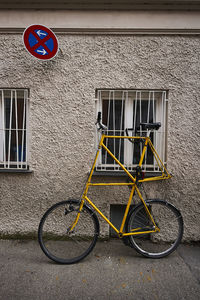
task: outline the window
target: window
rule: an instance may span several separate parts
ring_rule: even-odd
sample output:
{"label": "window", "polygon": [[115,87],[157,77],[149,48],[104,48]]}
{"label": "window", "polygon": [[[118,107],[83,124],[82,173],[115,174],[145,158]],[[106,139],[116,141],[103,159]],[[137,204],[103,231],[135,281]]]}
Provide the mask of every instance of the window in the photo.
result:
{"label": "window", "polygon": [[[151,132],[151,139],[162,161],[166,164],[166,151],[167,103],[167,91],[149,90],[98,90],[97,93],[96,111],[102,111],[102,123],[108,127],[107,134],[112,135],[125,135],[125,128],[133,128],[133,131],[130,131],[129,135],[141,135],[145,136],[146,132],[142,132],[142,129],[139,123],[146,122],[161,122],[161,128],[157,131]],[[125,139],[105,139],[106,146],[111,150],[121,163],[125,165],[128,170],[133,171],[136,166],[138,165],[143,146],[141,141],[132,143]],[[120,166],[102,149],[101,154],[98,160],[96,170],[99,171],[120,171]],[[147,172],[158,172],[159,168],[149,147],[143,163],[143,169]]]}
{"label": "window", "polygon": [[28,90],[24,89],[0,89],[0,169],[28,169],[28,150],[27,127],[28,97]]}

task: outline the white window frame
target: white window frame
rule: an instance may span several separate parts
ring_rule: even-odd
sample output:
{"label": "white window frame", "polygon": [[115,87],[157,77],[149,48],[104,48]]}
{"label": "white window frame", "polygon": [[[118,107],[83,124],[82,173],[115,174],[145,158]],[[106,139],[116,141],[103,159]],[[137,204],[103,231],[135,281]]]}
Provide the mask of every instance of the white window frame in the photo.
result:
{"label": "white window frame", "polygon": [[[124,114],[124,128],[135,128],[135,124],[133,124],[133,105],[135,105],[141,101],[146,100],[151,100],[154,106],[153,111],[153,122],[161,122],[162,126],[158,131],[154,131],[154,145],[165,166],[167,162],[167,124],[168,102],[168,97],[167,99],[168,92],[164,90],[108,90],[97,90],[96,99],[96,116],[98,111],[102,112],[102,100],[120,100],[124,101],[125,105]],[[128,140],[124,139],[124,164],[128,170],[133,171],[137,165],[132,163],[133,154],[134,148],[134,144],[130,143]],[[120,171],[120,167],[114,161],[114,164],[102,164],[102,156],[100,152],[97,163],[96,170],[99,171]],[[146,164],[146,156],[144,160],[143,169],[147,172],[159,172],[160,170],[156,160],[153,157],[153,164]],[[96,145],[98,144],[99,138],[97,133],[96,138]],[[148,99],[142,97],[148,93]],[[123,136],[125,133],[123,129],[121,132]],[[142,144],[140,150],[142,153]],[[122,96],[116,97],[117,94]],[[135,94],[135,99],[132,95]],[[148,117],[146,121],[148,123]],[[107,132],[109,134],[113,133]],[[141,110],[141,103],[140,108]]]}
{"label": "white window frame", "polygon": [[[28,137],[29,127],[29,118],[28,114],[29,110],[29,89],[0,89],[0,170],[29,170],[29,163],[28,165],[29,157]],[[18,92],[23,93],[23,107],[22,124],[22,128],[18,128],[18,112],[17,105],[19,100],[20,102],[21,97],[18,97]],[[16,159],[11,161],[11,146],[12,132],[16,133],[15,134],[16,144]],[[9,120],[7,120],[9,123],[9,128],[6,128],[6,120],[5,107],[4,103],[5,103],[4,99],[10,100],[10,109]],[[12,111],[13,106],[15,107],[14,111],[15,111],[15,124],[13,124],[12,120],[14,112]],[[8,145],[6,151],[6,131],[8,135]],[[21,130],[21,145],[19,141],[19,133]],[[19,153],[19,149],[20,145],[21,147],[21,153]],[[9,94],[10,98],[7,98],[7,96]],[[19,159],[19,154],[22,156]]]}

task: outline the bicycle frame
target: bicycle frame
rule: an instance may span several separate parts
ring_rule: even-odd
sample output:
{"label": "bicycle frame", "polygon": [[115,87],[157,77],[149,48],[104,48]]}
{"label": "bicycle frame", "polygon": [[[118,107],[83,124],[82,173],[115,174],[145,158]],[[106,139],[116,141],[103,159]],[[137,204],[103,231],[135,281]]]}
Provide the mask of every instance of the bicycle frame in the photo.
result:
{"label": "bicycle frame", "polygon": [[[127,236],[151,233],[155,232],[160,231],[155,222],[138,188],[137,183],[147,182],[152,181],[159,180],[163,180],[171,178],[171,177],[159,156],[152,143],[149,136],[150,131],[147,137],[143,137],[129,136],[131,137],[123,136],[114,136],[102,134],[94,161],[87,181],[85,187],[81,200],[79,211],[75,220],[70,229],[71,231],[75,227],[78,221],[83,205],[85,201],[89,203],[93,208],[113,229],[117,233],[120,238]],[[162,174],[161,176],[151,177],[137,180],[136,176],[134,177],[116,157],[106,146],[104,143],[105,138],[116,139],[129,139],[134,140],[139,139],[144,141],[144,145],[138,165],[141,169],[144,159],[147,149],[148,144],[154,156],[160,169]],[[119,231],[112,223],[95,205],[87,196],[89,188],[95,186],[132,186],[131,190],[122,221]],[[100,151],[103,147],[105,150],[123,170],[128,176],[131,182],[107,183],[92,183],[91,181],[97,161]],[[124,228],[133,196],[136,191],[138,195],[145,208],[146,211],[153,225],[153,229],[148,231],[148,230],[143,231],[139,228],[134,229],[134,232],[124,232]]]}

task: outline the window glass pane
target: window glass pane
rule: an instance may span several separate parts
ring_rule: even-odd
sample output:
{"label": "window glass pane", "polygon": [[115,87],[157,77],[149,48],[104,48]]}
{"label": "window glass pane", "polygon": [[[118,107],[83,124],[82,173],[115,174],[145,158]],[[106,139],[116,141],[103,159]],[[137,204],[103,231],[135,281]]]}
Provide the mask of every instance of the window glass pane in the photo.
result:
{"label": "window glass pane", "polygon": [[[153,123],[154,117],[156,115],[156,111],[155,109],[156,107],[154,101],[149,99],[150,100],[141,100],[141,98],[138,100],[134,100],[133,109],[133,122],[135,130],[135,135],[142,136],[146,136],[146,133],[141,131],[140,123]],[[141,140],[135,140],[133,150],[133,158],[132,163],[135,164],[139,164],[140,158],[142,152],[143,146],[143,141]],[[153,164],[153,156],[152,152],[149,148],[149,145],[147,148],[147,155],[144,160],[143,164]],[[154,143],[154,137],[152,132],[150,136],[152,142]],[[142,95],[143,97],[142,98],[144,99],[144,95]]]}
{"label": "window glass pane", "polygon": [[[107,125],[109,135],[115,135],[119,136],[122,134],[123,136],[124,128],[124,100],[112,100],[104,99],[102,102],[102,123]],[[105,139],[105,143],[106,145],[112,153],[116,156],[119,161],[123,163],[124,159],[124,140],[122,139]],[[106,151],[102,148],[102,163],[105,164],[115,164],[115,162],[110,155],[108,155]]]}

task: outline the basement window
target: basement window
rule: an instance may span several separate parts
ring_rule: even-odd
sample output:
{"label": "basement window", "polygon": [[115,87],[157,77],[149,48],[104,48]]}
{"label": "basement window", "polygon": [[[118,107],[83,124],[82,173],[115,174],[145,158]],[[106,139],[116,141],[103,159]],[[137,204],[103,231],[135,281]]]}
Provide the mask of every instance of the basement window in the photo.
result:
{"label": "basement window", "polygon": [[[120,229],[122,220],[125,212],[126,206],[127,205],[119,204],[111,204],[110,207],[110,220],[113,224],[118,230]],[[114,230],[110,225],[110,236],[113,237],[118,237],[117,233]],[[133,205],[131,205],[129,209],[129,211],[135,206]]]}

